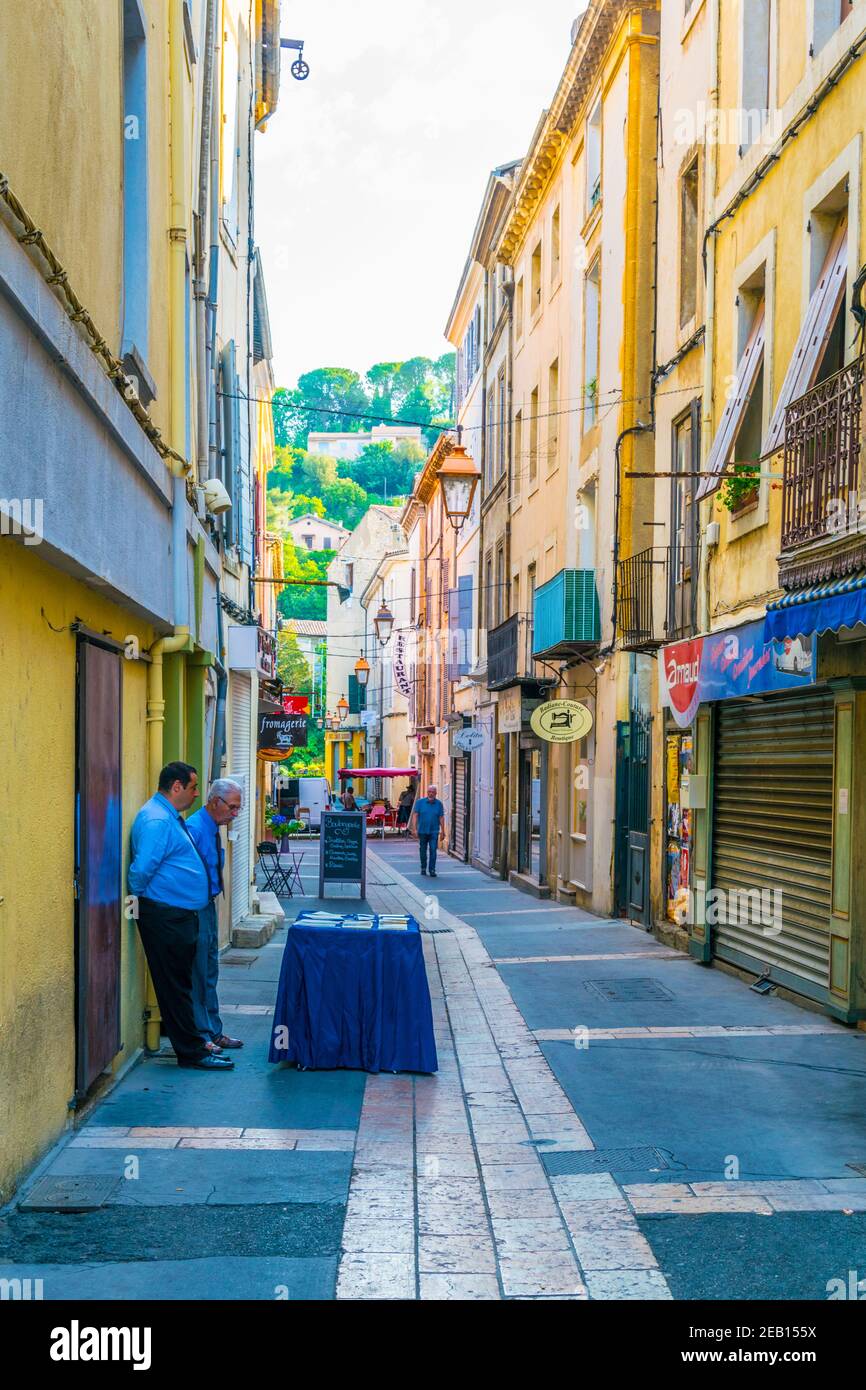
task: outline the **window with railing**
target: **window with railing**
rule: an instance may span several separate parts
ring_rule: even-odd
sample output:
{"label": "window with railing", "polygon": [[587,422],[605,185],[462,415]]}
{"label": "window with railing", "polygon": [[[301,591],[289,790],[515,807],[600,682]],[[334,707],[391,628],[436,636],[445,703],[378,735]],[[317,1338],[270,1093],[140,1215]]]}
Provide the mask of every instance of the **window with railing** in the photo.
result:
{"label": "window with railing", "polygon": [[858,504],[864,364],[862,354],[858,359],[821,381],[787,407],[785,418],[783,485],[782,546],[786,548],[845,531],[850,513]]}

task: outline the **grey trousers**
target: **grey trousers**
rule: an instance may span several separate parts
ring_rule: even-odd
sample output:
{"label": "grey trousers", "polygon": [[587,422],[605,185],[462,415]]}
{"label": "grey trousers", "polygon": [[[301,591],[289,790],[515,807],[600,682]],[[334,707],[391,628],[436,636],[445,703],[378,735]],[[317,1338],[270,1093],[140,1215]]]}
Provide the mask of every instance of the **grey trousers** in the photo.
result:
{"label": "grey trousers", "polygon": [[196,1026],[206,1041],[211,1041],[222,1034],[223,1030],[219,1009],[217,990],[219,967],[218,925],[215,900],[198,912],[199,925],[197,946],[193,968],[193,1001]]}

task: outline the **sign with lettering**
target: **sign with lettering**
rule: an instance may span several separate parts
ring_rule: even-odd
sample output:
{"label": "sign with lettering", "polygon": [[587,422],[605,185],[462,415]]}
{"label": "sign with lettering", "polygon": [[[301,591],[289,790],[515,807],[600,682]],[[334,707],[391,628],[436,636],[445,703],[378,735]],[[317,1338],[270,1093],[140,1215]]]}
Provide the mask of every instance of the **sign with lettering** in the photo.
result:
{"label": "sign with lettering", "polygon": [[288,714],[293,713],[298,713],[309,714],[309,696],[305,695],[289,694],[282,695],[282,704],[284,712]]}
{"label": "sign with lettering", "polygon": [[587,706],[577,701],[565,699],[557,699],[544,702],[535,709],[530,720],[530,727],[537,736],[548,742],[557,743],[573,742],[584,738],[593,726],[593,715]]}
{"label": "sign with lettering", "polygon": [[817,644],[814,633],[767,639],[763,619],[737,627],[664,647],[660,652],[659,671],[661,698],[680,727],[689,727],[701,703],[807,687],[815,683]]}
{"label": "sign with lettering", "polygon": [[308,716],[304,713],[268,713],[259,715],[258,750],[281,751],[290,752],[293,748],[307,747],[307,736]]}
{"label": "sign with lettering", "polygon": [[466,753],[470,753],[481,747],[485,740],[484,732],[477,728],[466,727],[456,733],[453,740],[455,747]]}
{"label": "sign with lettering", "polygon": [[359,882],[361,898],[366,894],[366,820],[363,812],[322,811],[320,824],[319,897],[325,897],[325,883],[330,882]]}

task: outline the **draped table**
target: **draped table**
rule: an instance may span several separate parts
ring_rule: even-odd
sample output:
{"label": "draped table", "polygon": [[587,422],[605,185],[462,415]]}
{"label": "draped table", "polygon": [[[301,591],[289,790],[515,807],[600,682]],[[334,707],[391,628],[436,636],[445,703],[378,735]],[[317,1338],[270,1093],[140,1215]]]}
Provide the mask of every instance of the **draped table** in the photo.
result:
{"label": "draped table", "polygon": [[430,997],[419,924],[410,916],[404,929],[382,927],[374,915],[369,926],[345,925],[360,918],[304,913],[289,927],[281,967],[269,1053],[270,1062],[291,1061],[306,1069],[353,1068],[370,1072],[389,1071],[435,1072],[438,1068]]}

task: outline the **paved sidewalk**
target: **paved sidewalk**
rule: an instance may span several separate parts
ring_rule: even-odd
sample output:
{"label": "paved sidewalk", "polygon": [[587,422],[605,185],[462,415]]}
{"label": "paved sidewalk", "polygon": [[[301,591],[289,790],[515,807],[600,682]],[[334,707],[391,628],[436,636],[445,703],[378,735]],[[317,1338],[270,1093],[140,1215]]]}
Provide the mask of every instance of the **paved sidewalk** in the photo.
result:
{"label": "paved sidewalk", "polygon": [[[221,990],[226,1026],[246,1041],[231,1075],[180,1072],[169,1059],[147,1059],[132,1069],[36,1176],[76,1185],[94,1205],[79,1215],[29,1209],[32,1182],[0,1218],[0,1278],[42,1278],[45,1298],[466,1299],[826,1298],[828,1280],[866,1273],[865,1035],[773,997],[759,997],[728,975],[702,968],[630,926],[538,900],[443,855],[436,880],[421,878],[412,842],[371,844],[367,908],[411,910],[421,920],[441,1069],[436,1077],[300,1071],[265,1061],[285,928],[264,949],[223,956]],[[317,847],[305,855],[305,898],[285,902],[288,918],[316,901]],[[328,903],[358,904],[357,893]]]}

